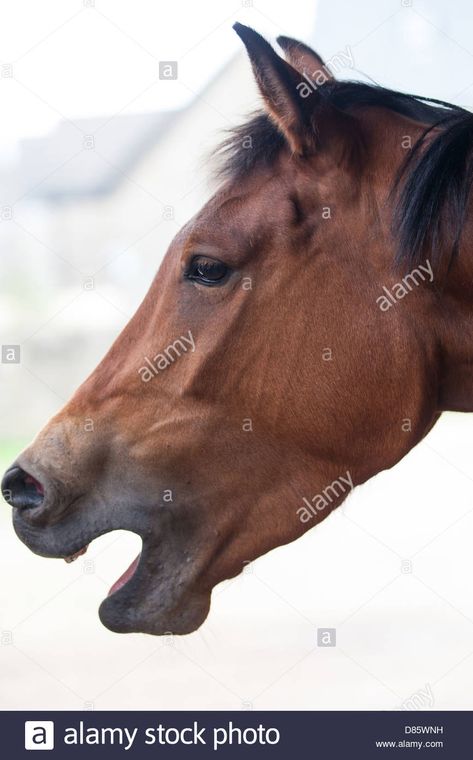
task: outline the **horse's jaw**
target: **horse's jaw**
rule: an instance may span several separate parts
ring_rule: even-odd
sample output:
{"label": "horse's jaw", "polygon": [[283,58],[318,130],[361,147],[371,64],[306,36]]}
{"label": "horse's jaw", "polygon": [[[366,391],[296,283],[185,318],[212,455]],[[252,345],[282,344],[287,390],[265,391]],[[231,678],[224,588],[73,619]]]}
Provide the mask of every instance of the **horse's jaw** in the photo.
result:
{"label": "horse's jaw", "polygon": [[112,587],[108,595],[101,604],[99,610],[100,619],[104,626],[117,633],[129,633],[136,632],[154,635],[183,635],[191,633],[198,629],[206,619],[210,606],[210,592],[204,593],[196,591],[195,574],[192,567],[185,568],[176,566],[175,558],[170,556],[164,560],[160,545],[155,550],[144,542],[142,552]]}
{"label": "horse's jaw", "polygon": [[84,515],[79,513],[71,514],[54,525],[49,525],[46,530],[40,525],[35,525],[23,518],[17,510],[14,514],[14,529],[21,541],[33,552],[44,557],[64,559],[70,561],[85,553],[88,546],[95,538],[115,530],[128,530],[138,534],[143,540],[142,550],[122,575],[114,583],[99,608],[99,616],[103,625],[114,632],[121,633],[139,632],[155,635],[175,634],[181,635],[193,632],[206,620],[210,606],[210,592],[197,591],[197,578],[199,573],[191,557],[167,540],[160,530],[152,533],[142,525],[133,524],[127,519],[122,520],[115,514],[114,519],[110,520],[110,513],[96,511],[93,520],[84,520]]}

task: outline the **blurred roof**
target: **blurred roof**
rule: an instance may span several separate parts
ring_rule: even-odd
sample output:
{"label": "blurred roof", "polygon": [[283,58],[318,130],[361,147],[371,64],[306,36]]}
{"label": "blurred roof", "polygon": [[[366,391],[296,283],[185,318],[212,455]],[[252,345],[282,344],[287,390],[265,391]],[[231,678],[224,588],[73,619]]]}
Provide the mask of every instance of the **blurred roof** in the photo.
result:
{"label": "blurred roof", "polygon": [[108,192],[114,188],[127,172],[164,134],[179,111],[169,111],[156,113],[119,115],[106,119],[82,119],[60,122],[52,133],[46,137],[24,140],[21,146],[21,169],[22,181],[30,197],[55,200],[92,196]]}
{"label": "blurred roof", "polygon": [[164,137],[175,120],[185,116],[199,98],[205,95],[218,80],[226,81],[227,74],[236,61],[245,56],[241,51],[234,56],[209,79],[201,90],[182,109],[141,114],[117,114],[109,117],[67,120],[60,121],[55,130],[44,137],[22,140],[21,145],[20,170],[22,187],[29,198],[53,201],[66,201],[70,199],[92,197],[112,191],[141,157]]}

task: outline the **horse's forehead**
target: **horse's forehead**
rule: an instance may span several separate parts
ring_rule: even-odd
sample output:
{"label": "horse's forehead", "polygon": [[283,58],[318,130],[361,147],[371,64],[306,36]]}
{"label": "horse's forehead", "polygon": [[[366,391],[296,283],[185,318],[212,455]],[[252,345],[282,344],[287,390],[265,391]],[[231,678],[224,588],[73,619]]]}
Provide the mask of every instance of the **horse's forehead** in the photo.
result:
{"label": "horse's forehead", "polygon": [[267,173],[261,176],[245,178],[237,182],[230,183],[220,188],[195,217],[194,222],[197,227],[216,226],[230,222],[237,222],[249,227],[256,226],[259,220],[266,219],[273,214],[280,217],[283,206],[287,202],[290,195],[290,183],[276,174]]}

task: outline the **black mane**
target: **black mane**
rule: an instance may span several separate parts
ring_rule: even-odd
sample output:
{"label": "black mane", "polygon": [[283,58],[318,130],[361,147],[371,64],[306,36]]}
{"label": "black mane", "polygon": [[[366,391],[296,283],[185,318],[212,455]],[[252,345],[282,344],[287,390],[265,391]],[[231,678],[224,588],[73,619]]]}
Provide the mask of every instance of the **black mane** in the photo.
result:
{"label": "black mane", "polygon": [[[438,264],[442,253],[448,254],[448,266],[452,263],[458,252],[473,176],[473,115],[461,107],[442,101],[393,91],[379,86],[357,82],[334,82],[330,81],[316,91],[325,102],[342,111],[349,112],[360,107],[383,107],[425,125],[424,132],[407,156],[393,188],[397,195],[393,219],[393,232],[398,242],[396,264],[402,267],[413,266],[430,257],[433,264]],[[265,112],[257,112],[245,123],[231,130],[219,149],[219,178],[237,181],[255,169],[272,165],[285,144],[285,139]],[[427,140],[433,128],[438,128],[438,133],[434,139]],[[449,252],[444,251],[448,241]]]}

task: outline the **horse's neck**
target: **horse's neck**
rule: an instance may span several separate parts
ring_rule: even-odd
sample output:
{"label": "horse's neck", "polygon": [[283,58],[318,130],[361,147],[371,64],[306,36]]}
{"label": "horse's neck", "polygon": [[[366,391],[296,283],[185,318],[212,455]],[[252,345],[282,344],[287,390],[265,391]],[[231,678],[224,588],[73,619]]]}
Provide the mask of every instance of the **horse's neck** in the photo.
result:
{"label": "horse's neck", "polygon": [[473,411],[473,360],[469,363],[465,362],[459,363],[457,367],[447,370],[441,383],[440,394],[440,406],[441,410],[469,412]]}
{"label": "horse's neck", "polygon": [[440,406],[441,410],[463,411],[468,412],[473,410],[473,266],[471,271],[462,271],[451,289],[445,292],[443,308],[439,308],[438,315],[437,331],[440,339],[440,365],[439,369],[440,383]]}

